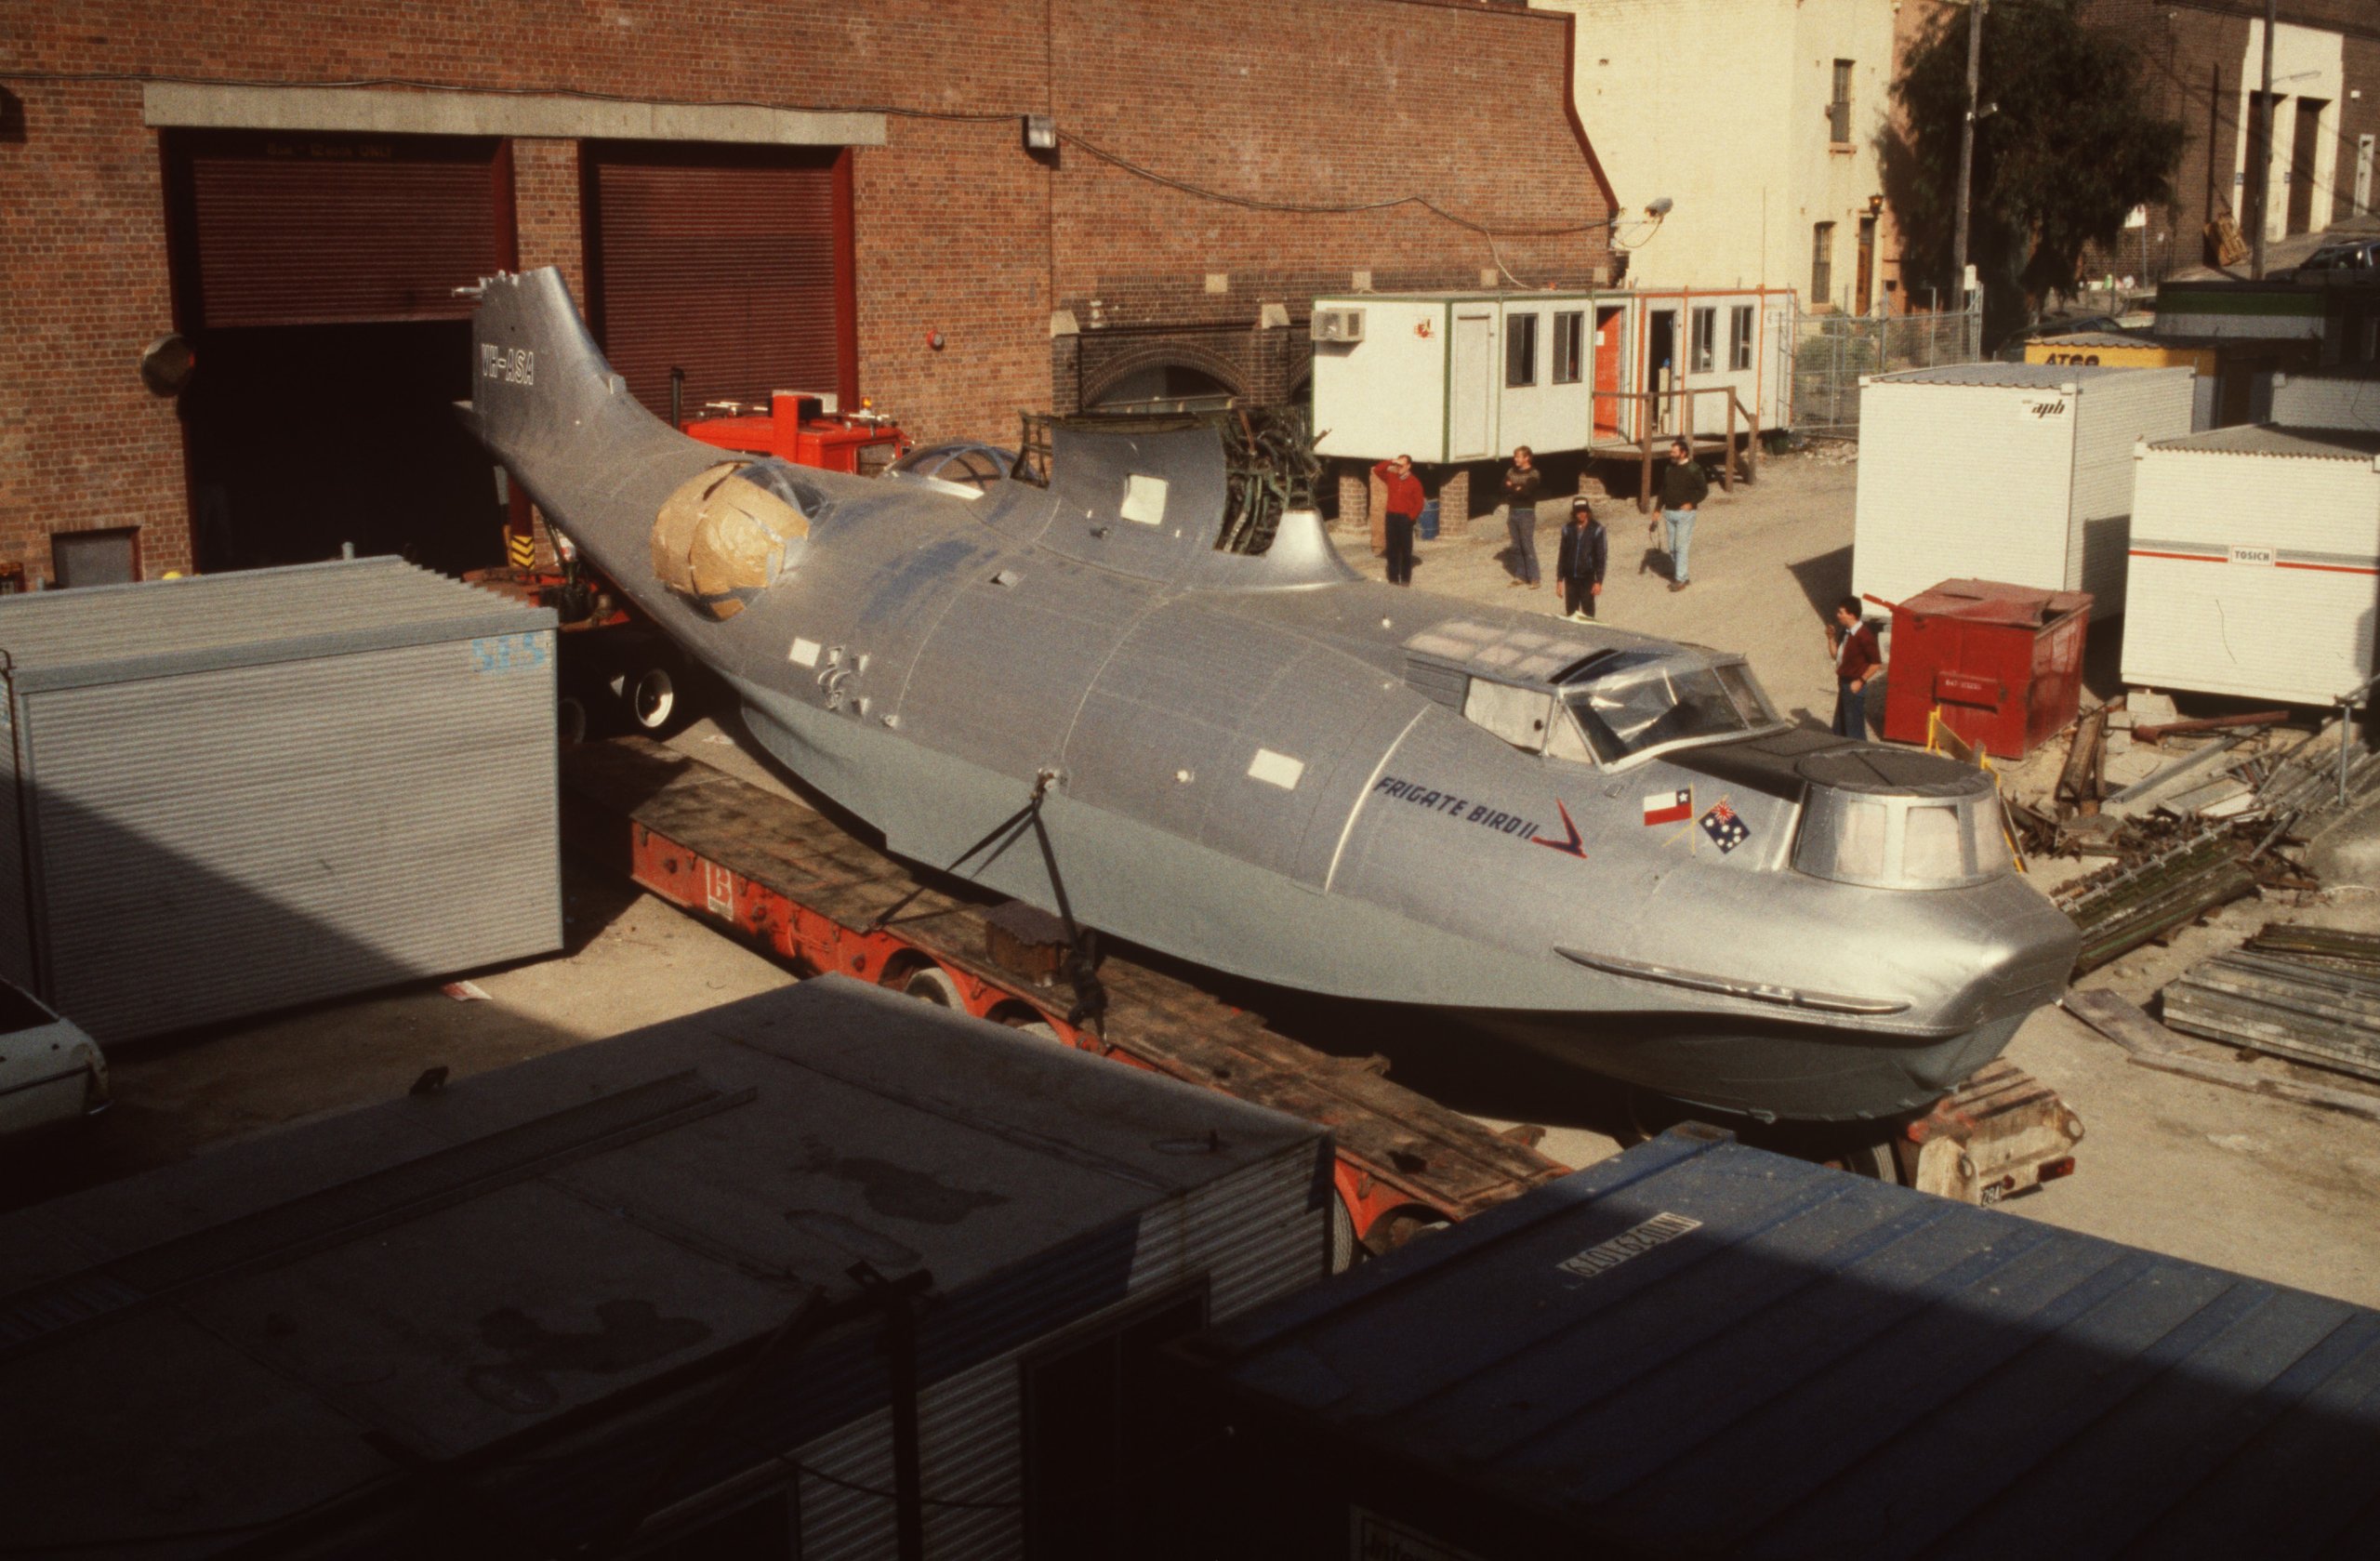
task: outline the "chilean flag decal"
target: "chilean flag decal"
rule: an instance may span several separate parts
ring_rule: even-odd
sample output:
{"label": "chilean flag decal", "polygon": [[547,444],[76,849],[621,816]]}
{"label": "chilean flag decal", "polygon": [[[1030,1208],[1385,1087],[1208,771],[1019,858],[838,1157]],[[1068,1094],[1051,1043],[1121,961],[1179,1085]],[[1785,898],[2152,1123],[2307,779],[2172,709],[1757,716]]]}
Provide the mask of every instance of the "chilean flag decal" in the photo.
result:
{"label": "chilean flag decal", "polygon": [[1643,800],[1643,823],[1647,827],[1686,821],[1694,815],[1691,787],[1682,787],[1673,791],[1646,796]]}

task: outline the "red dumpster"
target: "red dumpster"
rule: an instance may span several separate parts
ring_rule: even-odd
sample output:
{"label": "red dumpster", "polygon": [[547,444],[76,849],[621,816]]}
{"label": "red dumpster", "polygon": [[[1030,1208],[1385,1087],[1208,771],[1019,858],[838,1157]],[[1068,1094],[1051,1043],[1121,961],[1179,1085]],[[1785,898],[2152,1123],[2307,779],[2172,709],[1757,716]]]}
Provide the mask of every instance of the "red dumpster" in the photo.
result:
{"label": "red dumpster", "polygon": [[2091,595],[1963,578],[1944,582],[1894,607],[1884,731],[1888,740],[1922,745],[1927,740],[1929,711],[1938,708],[1949,730],[1999,758],[2018,760],[2077,717]]}

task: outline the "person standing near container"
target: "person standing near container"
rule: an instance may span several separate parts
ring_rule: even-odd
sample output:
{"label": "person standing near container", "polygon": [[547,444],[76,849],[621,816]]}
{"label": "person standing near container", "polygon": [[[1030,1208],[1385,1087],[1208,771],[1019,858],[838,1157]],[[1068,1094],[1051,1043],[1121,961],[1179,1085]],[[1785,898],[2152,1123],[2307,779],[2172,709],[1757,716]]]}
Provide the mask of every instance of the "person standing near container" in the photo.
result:
{"label": "person standing near container", "polygon": [[1589,499],[1581,496],[1572,501],[1569,519],[1561,531],[1557,551],[1557,576],[1564,591],[1566,615],[1572,618],[1595,618],[1597,599],[1602,591],[1608,553],[1607,531],[1594,516]]}
{"label": "person standing near container", "polygon": [[1836,735],[1863,741],[1867,736],[1864,689],[1883,665],[1875,630],[1863,620],[1858,598],[1847,595],[1836,603],[1827,631],[1830,649],[1835,659],[1839,695],[1831,727]]}
{"label": "person standing near container", "polygon": [[1667,530],[1666,541],[1672,562],[1672,592],[1684,590],[1689,583],[1688,548],[1699,504],[1708,498],[1709,482],[1692,457],[1688,443],[1682,436],[1672,441],[1670,464],[1662,472],[1660,486],[1661,517]]}
{"label": "person standing near container", "polygon": [[1535,589],[1541,583],[1536,547],[1536,504],[1543,492],[1543,475],[1534,465],[1532,449],[1525,445],[1514,448],[1513,464],[1504,476],[1503,486],[1509,501],[1508,524],[1514,556],[1512,586]]}
{"label": "person standing near container", "polygon": [[1421,482],[1414,476],[1411,456],[1402,454],[1392,460],[1375,464],[1371,475],[1384,485],[1387,581],[1393,584],[1409,586],[1412,577],[1414,531],[1425,501]]}

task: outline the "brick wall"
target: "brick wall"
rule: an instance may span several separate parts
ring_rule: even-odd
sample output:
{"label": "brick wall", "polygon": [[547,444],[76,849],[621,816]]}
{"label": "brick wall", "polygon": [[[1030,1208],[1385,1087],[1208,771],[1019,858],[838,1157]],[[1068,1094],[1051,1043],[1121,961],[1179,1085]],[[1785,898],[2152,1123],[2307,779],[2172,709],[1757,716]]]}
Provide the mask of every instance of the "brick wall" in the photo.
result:
{"label": "brick wall", "polygon": [[[1014,437],[1018,410],[1068,403],[1130,355],[1103,333],[1137,331],[1139,351],[1201,345],[1246,394],[1277,400],[1303,371],[1305,307],[1368,268],[1378,287],[1472,285],[1499,260],[1528,284],[1586,283],[1608,261],[1600,229],[1529,237],[1524,231],[1599,224],[1606,194],[1567,117],[1567,20],[1481,0],[891,0],[866,8],[817,0],[760,0],[735,14],[740,46],[723,48],[717,7],[674,0],[597,7],[428,7],[398,0],[249,0],[233,22],[169,0],[96,0],[80,6],[0,7],[0,554],[47,573],[47,533],[62,526],[140,524],[150,570],[189,564],[180,433],[172,404],[149,396],[133,372],[140,345],[171,327],[157,135],[142,126],[137,83],[42,83],[39,73],[96,73],[299,83],[392,77],[479,90],[573,88],[640,98],[894,110],[886,145],[853,156],[861,387],[924,438]],[[576,149],[572,141],[520,140],[513,149],[522,263],[557,264],[584,297]],[[1350,215],[1261,211],[1185,192],[1160,179],[1272,201],[1345,206],[1418,194],[1502,236],[1496,241],[1411,204]],[[1070,140],[1054,157],[1024,151],[1018,116],[1049,112]],[[1051,311],[1076,309],[1083,339],[1053,343]],[[1289,305],[1289,328],[1258,329],[1263,303]],[[1092,147],[1142,166],[1147,178],[1102,160]]]}

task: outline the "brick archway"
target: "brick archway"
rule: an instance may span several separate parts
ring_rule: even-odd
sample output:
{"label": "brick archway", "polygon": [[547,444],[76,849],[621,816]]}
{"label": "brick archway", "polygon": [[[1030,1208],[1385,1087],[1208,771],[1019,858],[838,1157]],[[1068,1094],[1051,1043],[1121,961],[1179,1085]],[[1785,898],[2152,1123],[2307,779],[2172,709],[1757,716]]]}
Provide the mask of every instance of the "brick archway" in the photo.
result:
{"label": "brick archway", "polygon": [[1084,363],[1080,404],[1087,410],[1097,406],[1120,384],[1151,369],[1178,367],[1191,370],[1215,381],[1233,396],[1248,396],[1248,379],[1241,364],[1200,343],[1175,337],[1134,342],[1095,363]]}

